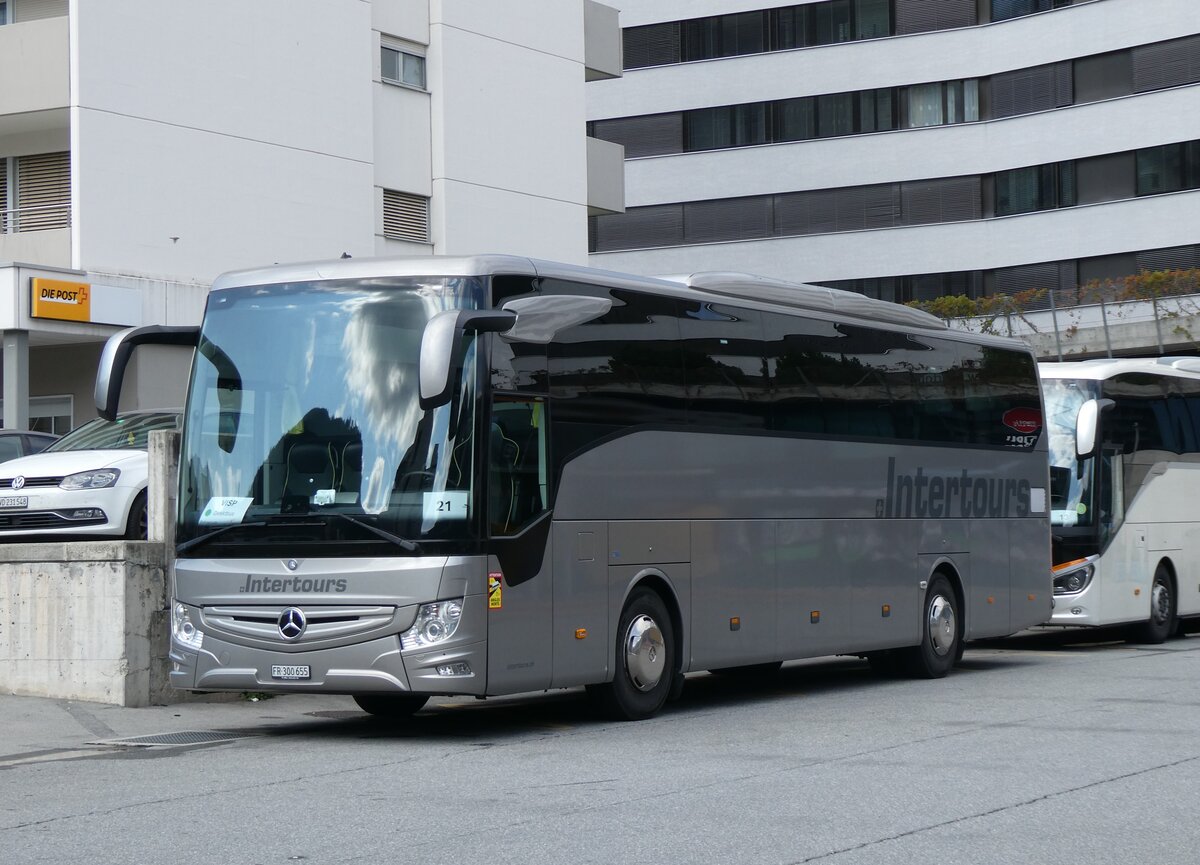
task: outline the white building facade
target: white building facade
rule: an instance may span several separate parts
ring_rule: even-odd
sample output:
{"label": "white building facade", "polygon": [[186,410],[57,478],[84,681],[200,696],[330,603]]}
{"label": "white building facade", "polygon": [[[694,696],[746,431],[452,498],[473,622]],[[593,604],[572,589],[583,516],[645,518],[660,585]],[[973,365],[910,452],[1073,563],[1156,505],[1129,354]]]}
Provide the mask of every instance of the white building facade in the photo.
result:
{"label": "white building facade", "polygon": [[[620,74],[620,38],[616,10],[587,0],[255,0],[178,4],[147,0],[0,0],[0,328],[3,332],[3,424],[63,431],[96,414],[89,398],[102,340],[123,325],[197,323],[209,283],[222,271],[271,263],[352,256],[505,252],[585,263],[588,215],[621,209],[621,149],[586,139],[586,80]],[[128,407],[179,403],[186,360],[147,353],[130,372]]]}
{"label": "white building facade", "polygon": [[977,297],[1035,289],[1065,289],[1146,270],[1200,267],[1200,7],[1192,0],[725,0],[612,0],[620,9],[625,58],[625,76],[589,85],[589,130],[626,148],[626,211],[591,220],[591,264],[642,273],[738,270],[844,288],[899,302],[950,294]]}

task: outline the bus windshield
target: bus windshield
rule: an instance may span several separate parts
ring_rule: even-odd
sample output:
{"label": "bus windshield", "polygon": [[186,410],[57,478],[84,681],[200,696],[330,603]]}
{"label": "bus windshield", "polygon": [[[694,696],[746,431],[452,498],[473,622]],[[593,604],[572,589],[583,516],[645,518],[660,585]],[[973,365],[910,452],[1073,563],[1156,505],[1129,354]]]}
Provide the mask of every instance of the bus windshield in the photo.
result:
{"label": "bus windshield", "polygon": [[1095,495],[1092,466],[1094,459],[1090,458],[1081,461],[1076,458],[1076,422],[1080,407],[1088,400],[1100,396],[1097,382],[1081,380],[1043,378],[1043,387],[1049,439],[1049,453],[1051,484],[1051,524],[1058,526],[1095,526]]}
{"label": "bus windshield", "polygon": [[472,493],[475,408],[475,342],[467,341],[461,379],[453,403],[425,412],[419,407],[418,361],[423,330],[431,317],[446,309],[477,308],[483,300],[484,284],[477,278],[440,277],[329,281],[222,289],[210,296],[190,383],[180,462],[181,479],[177,534],[180,552],[203,544],[207,555],[237,555],[246,544],[320,545],[326,555],[350,555],[358,547],[388,543],[411,552],[427,541],[467,539],[475,522]]}

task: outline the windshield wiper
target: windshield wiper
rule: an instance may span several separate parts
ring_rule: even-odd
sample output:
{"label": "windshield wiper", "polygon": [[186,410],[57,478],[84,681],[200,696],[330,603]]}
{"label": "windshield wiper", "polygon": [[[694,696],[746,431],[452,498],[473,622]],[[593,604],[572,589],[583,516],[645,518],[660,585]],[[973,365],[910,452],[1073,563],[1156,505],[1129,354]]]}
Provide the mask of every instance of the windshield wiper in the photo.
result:
{"label": "windshield wiper", "polygon": [[365,529],[380,537],[389,541],[409,552],[416,552],[419,548],[417,543],[344,513],[336,511],[316,512],[320,516],[333,516]]}
{"label": "windshield wiper", "polygon": [[234,523],[225,525],[176,545],[176,554],[180,553],[209,541],[234,529],[250,527],[264,527],[269,524],[262,520],[245,523]]}
{"label": "windshield wiper", "polygon": [[318,510],[270,518],[270,524],[289,524],[302,523],[305,519],[317,518],[334,517],[350,523],[366,530],[410,552],[416,552],[419,548],[418,543],[395,534],[352,516],[338,511],[322,511]]}
{"label": "windshield wiper", "polygon": [[318,511],[301,514],[274,516],[267,520],[256,520],[250,522],[227,524],[176,545],[176,554],[181,553],[207,542],[234,529],[254,527],[260,528],[272,525],[295,525],[315,517],[319,520],[325,517],[336,517],[368,531],[396,545],[409,552],[416,552],[420,548],[415,542],[392,533],[364,521],[340,512],[332,511],[323,512]]}

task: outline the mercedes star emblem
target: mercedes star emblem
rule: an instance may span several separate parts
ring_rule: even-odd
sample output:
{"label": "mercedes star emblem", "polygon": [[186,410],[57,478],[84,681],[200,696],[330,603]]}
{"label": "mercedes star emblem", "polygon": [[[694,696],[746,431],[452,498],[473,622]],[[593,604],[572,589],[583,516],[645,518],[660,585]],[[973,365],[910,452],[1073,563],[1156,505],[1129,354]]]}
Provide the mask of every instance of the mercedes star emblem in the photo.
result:
{"label": "mercedes star emblem", "polygon": [[282,612],[278,621],[278,629],[282,637],[286,640],[292,641],[297,639],[304,633],[306,626],[306,619],[304,614],[299,608],[289,607]]}

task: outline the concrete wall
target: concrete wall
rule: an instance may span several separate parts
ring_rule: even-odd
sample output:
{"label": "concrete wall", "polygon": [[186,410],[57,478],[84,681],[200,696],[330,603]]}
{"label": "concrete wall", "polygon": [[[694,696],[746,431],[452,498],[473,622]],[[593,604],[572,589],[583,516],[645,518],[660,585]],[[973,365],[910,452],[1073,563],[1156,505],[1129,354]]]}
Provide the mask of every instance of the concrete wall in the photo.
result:
{"label": "concrete wall", "polygon": [[0,544],[0,693],[102,702],[126,706],[140,706],[170,702],[172,693],[167,684],[167,611],[165,546],[147,542]]}
{"label": "concrete wall", "polygon": [[0,693],[91,701],[126,706],[141,706],[179,702],[190,696],[169,687],[169,564],[167,551],[173,547],[173,523],[179,444],[178,432],[158,431],[150,434],[150,542],[105,541],[58,543],[0,544]]}

